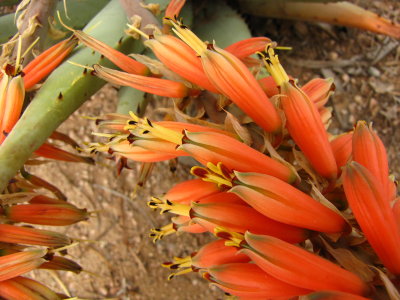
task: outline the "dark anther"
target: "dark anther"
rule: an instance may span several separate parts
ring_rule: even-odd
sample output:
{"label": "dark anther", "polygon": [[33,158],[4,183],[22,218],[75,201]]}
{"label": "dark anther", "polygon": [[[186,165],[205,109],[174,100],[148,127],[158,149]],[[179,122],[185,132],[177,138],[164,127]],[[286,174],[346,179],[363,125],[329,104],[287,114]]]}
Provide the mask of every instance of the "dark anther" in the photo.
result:
{"label": "dark anther", "polygon": [[104,55],[102,55],[101,54],[100,59],[104,59]]}
{"label": "dark anther", "polygon": [[150,34],[149,37],[149,39],[154,39],[154,35],[152,34]]}
{"label": "dark anther", "polygon": [[118,42],[119,45],[120,43],[121,45],[123,38],[121,37]]}
{"label": "dark anther", "polygon": [[114,152],[110,147],[107,152],[108,152],[111,156]]}
{"label": "dark anther", "polygon": [[144,132],[143,130],[143,134],[146,134],[150,132],[149,130],[145,130]]}
{"label": "dark anther", "polygon": [[3,130],[3,135],[7,137],[9,133]]}
{"label": "dark anther", "polygon": [[133,134],[129,134],[127,138],[127,140],[131,145],[135,140],[135,136]]}
{"label": "dark anther", "polygon": [[129,123],[127,124],[132,125],[136,125],[137,123],[137,121],[131,120],[127,122]]}
{"label": "dark anther", "polygon": [[94,154],[96,151],[96,149],[92,149],[90,152],[90,154]]}
{"label": "dark anther", "polygon": [[169,208],[168,210],[166,210],[162,211],[163,214],[166,213],[170,212]]}
{"label": "dark anther", "polygon": [[154,202],[151,201],[147,204],[150,206],[155,206],[158,205]]}
{"label": "dark anther", "polygon": [[178,25],[180,26],[180,28],[184,29],[188,29],[188,27],[186,25],[182,24]]}
{"label": "dark anther", "polygon": [[157,232],[161,232],[161,229],[157,228],[154,228],[156,229],[152,229]]}
{"label": "dark anther", "polygon": [[208,44],[207,45],[207,49],[210,50],[215,50],[214,47],[214,45],[210,43]]}
{"label": "dark anther", "polygon": [[86,75],[87,73],[87,69],[86,67],[83,71],[83,75]]}
{"label": "dark anther", "polygon": [[62,93],[60,92],[58,96],[58,100],[61,100],[63,97]]}
{"label": "dark anther", "polygon": [[95,122],[96,125],[98,125],[104,120],[100,119],[96,119]]}
{"label": "dark anther", "polygon": [[147,122],[150,127],[154,127],[153,126],[150,120],[148,119],[146,119]]}
{"label": "dark anther", "polygon": [[167,198],[166,203],[171,206],[174,204],[169,200]]}
{"label": "dark anther", "polygon": [[174,270],[179,269],[180,265],[178,264],[173,264],[169,266],[169,269]]}

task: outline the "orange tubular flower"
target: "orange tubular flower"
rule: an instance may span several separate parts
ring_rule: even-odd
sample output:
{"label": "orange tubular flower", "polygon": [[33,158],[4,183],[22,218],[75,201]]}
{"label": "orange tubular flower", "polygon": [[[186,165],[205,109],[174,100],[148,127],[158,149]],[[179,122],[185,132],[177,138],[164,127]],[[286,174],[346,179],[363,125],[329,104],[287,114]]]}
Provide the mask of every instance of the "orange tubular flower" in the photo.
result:
{"label": "orange tubular flower", "polygon": [[102,42],[92,37],[81,31],[73,31],[75,36],[83,43],[87,46],[100,53],[112,62],[122,70],[129,73],[134,74],[146,76],[150,73],[149,69],[144,64],[140,63],[128,56],[124,54]]}
{"label": "orange tubular flower", "polygon": [[69,271],[77,274],[81,273],[82,269],[80,265],[73,261],[64,257],[60,256],[49,256],[51,257],[46,256],[47,261],[40,265],[39,269],[60,270],[65,271]]}
{"label": "orange tubular flower", "polygon": [[188,180],[177,184],[166,193],[162,198],[163,198],[176,203],[186,204],[190,204],[191,202],[195,202],[201,199],[201,198],[209,196],[218,193],[220,193],[220,189],[218,188],[216,184],[210,182],[206,182],[200,179],[191,179],[193,180]]}
{"label": "orange tubular flower", "polygon": [[241,297],[258,297],[264,299],[270,299],[273,297],[290,297],[308,294],[310,290],[305,289],[288,284],[268,274],[256,265],[248,263],[230,263],[228,264],[220,265],[209,268],[203,275],[206,279],[210,281],[227,293]]}
{"label": "orange tubular flower", "polygon": [[191,217],[194,222],[205,227],[211,232],[213,232],[216,226],[221,226],[230,230],[242,233],[250,230],[259,234],[265,234],[277,237],[291,243],[298,243],[305,240],[307,238],[308,234],[307,230],[275,221],[259,213],[252,208],[244,205],[229,203],[210,203],[202,204],[192,203],[192,210],[189,212]]}
{"label": "orange tubular flower", "polygon": [[358,121],[354,131],[352,148],[353,160],[359,163],[368,169],[371,173],[378,181],[384,190],[385,196],[389,202],[393,200],[396,195],[392,193],[393,189],[391,186],[395,184],[389,180],[389,170],[387,156],[385,146],[376,133],[372,128],[372,124],[368,127],[365,121]]}
{"label": "orange tubular flower", "polygon": [[57,160],[61,161],[74,162],[82,162],[91,164],[95,164],[93,159],[89,157],[85,157],[74,154],[58,148],[48,143],[43,143],[34,153],[37,155],[45,158]]}
{"label": "orange tubular flower", "polygon": [[47,251],[44,249],[38,249],[34,250],[19,252],[0,257],[0,282],[20,275],[35,269],[42,264],[46,260],[42,258],[44,257]]}
{"label": "orange tubular flower", "polygon": [[235,172],[236,178],[234,181],[234,187],[229,191],[234,193],[240,197],[257,211],[266,216],[277,221],[299,227],[329,233],[342,232],[347,229],[347,224],[343,217],[314,199],[285,182],[275,177],[262,174],[252,173],[243,173]]}
{"label": "orange tubular flower", "polygon": [[307,96],[300,89],[288,82],[284,82],[280,85],[282,94],[281,101],[282,107],[287,119],[286,126],[292,138],[300,148],[311,164],[314,169],[322,176],[332,180],[336,178],[337,174],[337,167],[334,155],[329,142],[326,130],[316,107]]}
{"label": "orange tubular flower", "polygon": [[211,82],[222,94],[229,98],[260,126],[265,130],[269,132],[281,132],[282,123],[280,117],[275,108],[254,77],[244,64],[235,56],[229,52],[214,46],[208,49],[207,45],[191,32],[186,26],[172,22],[174,28],[174,32],[200,56],[204,71]]}
{"label": "orange tubular flower", "polygon": [[25,67],[23,68],[24,78],[24,86],[26,90],[30,89],[36,84],[52,72],[72,51],[78,43],[78,39],[72,37],[58,43],[45,51],[38,56],[33,60]]}
{"label": "orange tubular flower", "polygon": [[341,168],[346,165],[349,160],[350,160],[352,153],[352,144],[353,132],[348,132],[338,136],[333,140],[330,142],[331,146],[337,165],[338,171],[338,176],[341,172]]}
{"label": "orange tubular flower", "polygon": [[149,77],[127,73],[115,70],[98,65],[94,65],[95,75],[111,83],[124,86],[130,86],[139,90],[153,94],[166,97],[175,98],[183,98],[189,95],[189,89],[183,83],[164,79]]}
{"label": "orange tubular flower", "polygon": [[64,226],[73,224],[88,218],[88,214],[86,209],[79,209],[72,205],[67,203],[65,204],[33,204],[15,205],[5,208],[4,212],[8,219],[14,222],[23,222],[33,224],[56,226]]}
{"label": "orange tubular flower", "polygon": [[264,51],[267,45],[271,43],[271,39],[264,37],[253,37],[251,38],[245,39],[234,43],[224,49],[224,50],[229,52],[236,56],[237,58],[242,59],[246,58],[247,57],[260,51]]}
{"label": "orange tubular flower", "polygon": [[198,252],[196,252],[189,256],[181,258],[175,256],[172,262],[165,262],[161,266],[177,271],[169,276],[169,279],[177,275],[184,274],[193,271],[199,271],[199,270],[223,264],[234,263],[244,263],[250,260],[246,255],[239,253],[237,248],[225,246],[226,240],[220,239],[209,243],[200,248]]}
{"label": "orange tubular flower", "polygon": [[399,249],[400,241],[400,233],[393,213],[389,203],[385,197],[385,190],[381,183],[363,166],[356,162],[352,162],[344,169],[343,182],[344,190],[351,209],[365,236],[383,263],[389,271],[395,274],[400,274],[400,253]]}
{"label": "orange tubular flower", "polygon": [[36,300],[41,300],[45,299],[52,300],[61,300],[61,298],[54,292],[45,286],[38,282],[29,278],[19,276],[4,281],[0,281],[0,297],[4,299],[11,300],[19,300],[23,299]]}
{"label": "orange tubular flower", "polygon": [[25,90],[23,84],[24,84],[21,75],[18,75],[10,79],[8,75],[4,75],[1,81],[0,86],[0,144],[2,143],[8,134],[9,134],[19,118],[21,113],[25,95]]}
{"label": "orange tubular flower", "polygon": [[62,247],[71,244],[72,241],[66,236],[60,233],[55,232],[46,230],[42,230],[31,228],[25,227],[21,227],[5,224],[0,224],[0,242],[7,243],[34,245],[50,247]]}
{"label": "orange tubular flower", "polygon": [[170,69],[182,77],[195,84],[214,93],[218,93],[218,91],[209,80],[205,74],[203,68],[201,61],[194,51],[192,49],[179,39],[173,36],[167,35],[155,35],[154,38],[148,40],[143,43],[151,49],[159,60]]}
{"label": "orange tubular flower", "polygon": [[292,245],[277,238],[269,236],[256,235],[248,232],[245,235],[245,240],[247,244],[242,245],[243,249],[242,252],[249,256],[259,267],[272,276],[292,285],[307,289],[316,291],[321,290],[329,290],[338,291],[360,295],[363,295],[369,292],[367,284],[354,274],[325,259],[299,247]]}
{"label": "orange tubular flower", "polygon": [[322,176],[331,180],[335,180],[337,176],[337,168],[335,159],[330,145],[328,139],[327,133],[317,108],[314,103],[310,100],[308,96],[291,81],[280,63],[272,48],[268,47],[268,58],[265,59],[265,64],[268,71],[274,78],[278,86],[280,86],[281,104],[287,120],[286,126],[292,138],[300,148],[311,164],[314,169]]}
{"label": "orange tubular flower", "polygon": [[319,291],[307,295],[307,299],[312,300],[372,300],[369,298],[367,298],[360,296],[352,294],[335,291]]}
{"label": "orange tubular flower", "polygon": [[300,88],[309,98],[316,106],[319,109],[323,108],[327,102],[331,93],[335,90],[335,86],[333,83],[333,79],[329,78],[329,79],[316,78],[311,80]]}
{"label": "orange tubular flower", "polygon": [[216,133],[210,132],[185,132],[182,145],[178,148],[188,153],[201,163],[205,165],[210,162],[216,165],[219,161],[229,169],[243,172],[252,171],[274,176],[291,183],[296,180],[296,176],[290,168],[242,143],[230,137]]}

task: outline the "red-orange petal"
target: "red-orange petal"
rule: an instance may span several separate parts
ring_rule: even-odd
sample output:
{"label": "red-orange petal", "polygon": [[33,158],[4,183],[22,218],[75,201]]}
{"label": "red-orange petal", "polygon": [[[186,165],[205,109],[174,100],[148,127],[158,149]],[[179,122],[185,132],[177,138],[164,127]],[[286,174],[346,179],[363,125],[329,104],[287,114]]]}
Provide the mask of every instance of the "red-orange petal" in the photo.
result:
{"label": "red-orange petal", "polygon": [[289,184],[275,177],[263,174],[253,173],[245,173],[235,172],[238,183],[230,191],[243,199],[248,204],[263,215],[280,222],[303,228],[329,233],[342,232],[346,230],[347,224],[342,216],[317,201]]}
{"label": "red-orange petal", "polygon": [[313,290],[331,290],[340,291],[362,295],[366,294],[369,290],[367,284],[354,274],[323,258],[301,248],[293,245],[271,236],[264,236],[252,234],[248,232],[245,235],[245,239],[248,245],[241,251],[246,254],[261,268],[269,274],[289,284],[303,288]]}
{"label": "red-orange petal", "polygon": [[344,169],[343,180],[344,190],[351,209],[365,236],[385,266],[394,274],[400,274],[400,252],[399,248],[400,242],[400,233],[393,213],[389,203],[385,197],[385,193],[383,187],[375,177],[364,167],[356,162],[352,162]]}
{"label": "red-orange petal", "polygon": [[300,148],[315,170],[322,176],[329,179],[335,179],[337,175],[337,168],[336,163],[328,138],[326,131],[316,107],[307,96],[306,94],[289,82],[283,82],[281,86],[281,101],[282,107],[287,119],[286,125],[290,135]]}

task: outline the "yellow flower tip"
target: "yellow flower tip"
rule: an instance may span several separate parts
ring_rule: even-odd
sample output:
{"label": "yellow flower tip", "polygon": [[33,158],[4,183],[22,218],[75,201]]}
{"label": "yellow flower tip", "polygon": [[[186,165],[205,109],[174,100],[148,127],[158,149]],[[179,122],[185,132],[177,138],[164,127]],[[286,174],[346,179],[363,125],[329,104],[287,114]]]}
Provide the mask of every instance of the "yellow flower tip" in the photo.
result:
{"label": "yellow flower tip", "polygon": [[172,234],[176,232],[176,230],[173,223],[171,223],[159,228],[155,228],[150,230],[150,232],[149,236],[153,238],[153,243],[157,242],[157,241],[162,239],[165,236]]}
{"label": "yellow flower tip", "polygon": [[242,243],[245,239],[243,234],[226,229],[227,228],[217,226],[214,230],[214,235],[219,238],[226,239],[225,246],[231,246],[235,247],[240,248]]}
{"label": "yellow flower tip", "polygon": [[189,46],[200,56],[204,55],[206,53],[207,49],[207,44],[205,43],[201,40],[185,25],[181,22],[177,20],[174,20],[170,18],[163,18],[166,20],[170,21],[174,28],[172,29],[175,34],[183,41]]}
{"label": "yellow flower tip", "polygon": [[162,199],[154,197],[152,197],[148,204],[149,207],[155,209],[161,209],[160,214],[163,214],[168,212],[184,216],[189,216],[190,210],[190,206],[188,205],[171,202],[170,200],[166,199]]}
{"label": "yellow flower tip", "polygon": [[274,49],[275,44],[271,43],[266,46],[266,55],[262,54],[263,53],[258,53],[263,59],[265,66],[267,70],[274,79],[277,85],[281,86],[283,82],[288,82],[290,79],[286,72],[280,63],[279,59],[277,54],[275,54]]}
{"label": "yellow flower tip", "polygon": [[207,168],[196,166],[192,167],[191,174],[200,178],[204,181],[209,182],[215,183],[219,188],[224,189],[224,188],[228,189],[233,186],[232,181],[233,177],[233,173],[220,162],[215,165],[210,162],[207,163]]}

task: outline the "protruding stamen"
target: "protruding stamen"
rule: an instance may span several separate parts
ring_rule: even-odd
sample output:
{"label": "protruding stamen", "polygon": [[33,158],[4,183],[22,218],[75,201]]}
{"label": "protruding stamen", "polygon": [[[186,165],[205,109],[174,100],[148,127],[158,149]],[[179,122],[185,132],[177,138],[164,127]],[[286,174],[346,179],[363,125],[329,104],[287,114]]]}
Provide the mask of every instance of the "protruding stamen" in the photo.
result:
{"label": "protruding stamen", "polygon": [[288,82],[289,78],[286,72],[280,63],[279,58],[278,60],[278,55],[275,54],[273,45],[269,44],[266,48],[266,57],[264,54],[260,53],[259,54],[263,59],[265,66],[267,70],[273,77],[277,85],[279,86],[284,82]]}
{"label": "protruding stamen", "polygon": [[153,238],[153,242],[155,243],[157,241],[161,239],[165,236],[175,233],[176,231],[172,222],[169,224],[164,226],[160,228],[150,229],[151,232],[149,236]]}
{"label": "protruding stamen", "polygon": [[223,227],[216,227],[214,230],[214,235],[220,238],[226,239],[227,240],[225,243],[226,246],[241,247],[241,244],[244,240],[244,235],[227,229]]}
{"label": "protruding stamen", "polygon": [[190,207],[191,206],[182,204],[174,203],[166,199],[162,199],[154,197],[152,197],[148,204],[149,207],[155,209],[159,209],[161,210],[160,214],[162,214],[168,212],[173,213],[178,215],[189,216],[190,208]]}
{"label": "protruding stamen", "polygon": [[172,29],[174,33],[178,36],[200,56],[206,52],[207,50],[207,45],[201,40],[187,27],[182,23],[176,20],[173,20],[169,18],[165,19],[170,21],[174,28]]}
{"label": "protruding stamen", "polygon": [[206,168],[197,166],[192,167],[191,174],[196,176],[207,182],[212,182],[218,185],[219,188],[226,187],[233,187],[232,180],[234,177],[233,173],[220,162],[215,165],[209,161]]}

